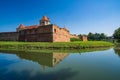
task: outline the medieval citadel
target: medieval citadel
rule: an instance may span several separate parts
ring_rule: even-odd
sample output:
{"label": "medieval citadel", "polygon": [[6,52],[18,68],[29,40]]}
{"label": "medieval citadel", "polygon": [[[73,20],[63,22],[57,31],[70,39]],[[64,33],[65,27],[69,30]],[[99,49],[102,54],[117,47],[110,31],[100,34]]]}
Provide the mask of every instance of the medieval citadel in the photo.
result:
{"label": "medieval citadel", "polygon": [[[16,32],[4,32],[0,33],[0,41],[19,41],[34,42],[70,42],[70,38],[79,38],[79,37],[75,35],[71,35],[69,31],[70,30],[68,30],[65,28],[61,28],[54,24],[52,24],[50,23],[50,19],[45,16],[44,15],[40,21],[39,20],[40,24],[39,25],[27,26],[22,25],[24,24],[20,24],[20,25],[16,30]],[[84,41],[87,41],[87,37],[83,36],[81,39]]]}

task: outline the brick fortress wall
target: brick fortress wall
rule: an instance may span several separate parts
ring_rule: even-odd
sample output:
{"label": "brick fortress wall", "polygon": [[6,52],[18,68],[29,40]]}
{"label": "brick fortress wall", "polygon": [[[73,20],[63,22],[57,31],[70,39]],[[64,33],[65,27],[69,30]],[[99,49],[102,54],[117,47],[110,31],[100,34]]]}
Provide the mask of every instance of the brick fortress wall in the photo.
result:
{"label": "brick fortress wall", "polygon": [[0,34],[0,41],[18,41],[18,32],[3,32],[1,33]]}
{"label": "brick fortress wall", "polygon": [[33,25],[35,26],[27,26],[27,27],[22,24],[18,27],[20,28],[17,28],[17,30],[19,33],[19,41],[26,41],[37,42],[35,41],[42,42],[70,42],[70,36],[69,31],[65,28],[61,28],[53,24],[50,24],[50,22],[49,18],[46,17],[46,16],[42,16],[44,17],[40,20],[40,22],[39,26]]}
{"label": "brick fortress wall", "polygon": [[[79,37],[75,35],[71,35],[69,31],[65,28],[61,28],[53,24],[50,24],[50,22],[49,18],[45,17],[47,16],[42,16],[44,17],[40,20],[40,24],[38,25],[29,26],[25,26],[22,24],[17,28],[16,32],[12,32],[0,33],[0,40],[3,41],[1,40],[6,41],[20,41],[35,42],[70,42],[70,38],[72,37],[77,38]],[[87,41],[87,37],[82,37],[82,39],[83,41]]]}
{"label": "brick fortress wall", "polygon": [[68,30],[64,28],[59,28],[58,26],[51,24],[52,25],[40,26],[39,27],[35,29],[31,29],[21,30],[19,33],[19,41],[31,41],[31,42],[35,41],[36,43],[36,41],[41,42],[70,42],[70,35]]}
{"label": "brick fortress wall", "polygon": [[39,26],[38,28],[30,29],[22,30],[18,33],[20,33],[19,36],[19,41],[24,41],[37,42],[52,42],[53,38],[52,40],[52,25],[47,25],[45,26]]}
{"label": "brick fortress wall", "polygon": [[70,35],[69,31],[65,28],[59,28],[58,26],[54,25],[53,26],[53,42],[70,42]]}

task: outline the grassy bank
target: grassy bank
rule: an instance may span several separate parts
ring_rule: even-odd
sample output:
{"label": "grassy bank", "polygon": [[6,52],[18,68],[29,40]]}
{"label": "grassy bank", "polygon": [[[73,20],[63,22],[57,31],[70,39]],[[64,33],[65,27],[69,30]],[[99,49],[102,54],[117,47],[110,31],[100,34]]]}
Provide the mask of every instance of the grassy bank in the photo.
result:
{"label": "grassy bank", "polygon": [[9,49],[13,50],[11,49],[16,50],[32,50],[47,49],[52,50],[67,49],[80,49],[93,48],[108,47],[113,46],[113,44],[108,42],[100,41],[90,41],[84,42],[80,41],[82,42],[57,42],[53,43],[45,42],[0,42],[0,49],[7,49],[11,50]]}
{"label": "grassy bank", "polygon": [[69,53],[67,54],[72,53],[78,53],[82,54],[80,53],[91,52],[98,51],[102,51],[110,49],[110,47],[105,47],[103,48],[91,48],[83,49],[75,50],[77,49],[72,50],[74,49],[70,50],[72,49],[66,50],[47,50],[49,49],[45,50],[47,49],[37,50],[19,50],[9,49],[11,50],[7,49],[0,49],[0,52],[5,53],[18,54],[31,53]]}
{"label": "grassy bank", "polygon": [[115,48],[120,49],[120,43],[115,43]]}

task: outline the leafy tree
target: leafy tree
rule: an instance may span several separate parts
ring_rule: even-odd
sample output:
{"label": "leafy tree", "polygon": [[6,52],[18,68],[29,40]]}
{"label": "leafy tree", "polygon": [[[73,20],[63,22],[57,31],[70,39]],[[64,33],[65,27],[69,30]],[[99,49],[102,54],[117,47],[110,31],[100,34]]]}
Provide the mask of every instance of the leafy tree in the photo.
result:
{"label": "leafy tree", "polygon": [[102,40],[107,38],[107,36],[103,33],[100,34],[100,39]]}
{"label": "leafy tree", "polygon": [[120,39],[120,26],[119,28],[115,30],[113,35],[114,39]]}
{"label": "leafy tree", "polygon": [[99,33],[95,33],[94,36],[94,40],[100,40],[100,34]]}
{"label": "leafy tree", "polygon": [[94,40],[94,34],[91,32],[89,32],[88,36],[88,40]]}
{"label": "leafy tree", "polygon": [[95,33],[95,34],[90,32],[88,35],[88,40],[102,40],[106,39],[107,36],[103,33]]}
{"label": "leafy tree", "polygon": [[114,39],[117,39],[114,41],[120,42],[120,26],[119,28],[115,30],[113,35]]}
{"label": "leafy tree", "polygon": [[80,39],[83,35],[81,34],[80,34],[78,35]]}
{"label": "leafy tree", "polygon": [[103,40],[104,40],[108,37],[103,33],[95,33],[89,32],[88,35],[82,34],[77,35],[80,37],[83,36],[87,36],[89,38],[87,39],[91,41],[98,40],[96,41]]}

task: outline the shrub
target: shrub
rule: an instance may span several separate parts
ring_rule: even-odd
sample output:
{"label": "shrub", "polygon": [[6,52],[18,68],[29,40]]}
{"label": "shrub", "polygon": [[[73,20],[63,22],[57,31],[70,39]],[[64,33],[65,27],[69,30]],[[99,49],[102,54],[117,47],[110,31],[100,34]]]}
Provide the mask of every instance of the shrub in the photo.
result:
{"label": "shrub", "polygon": [[72,42],[77,41],[83,41],[81,39],[75,38],[70,38],[71,43]]}
{"label": "shrub", "polygon": [[117,42],[120,43],[120,39],[117,39]]}

